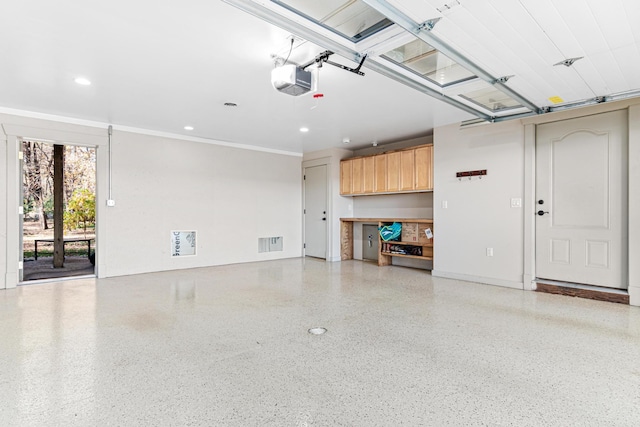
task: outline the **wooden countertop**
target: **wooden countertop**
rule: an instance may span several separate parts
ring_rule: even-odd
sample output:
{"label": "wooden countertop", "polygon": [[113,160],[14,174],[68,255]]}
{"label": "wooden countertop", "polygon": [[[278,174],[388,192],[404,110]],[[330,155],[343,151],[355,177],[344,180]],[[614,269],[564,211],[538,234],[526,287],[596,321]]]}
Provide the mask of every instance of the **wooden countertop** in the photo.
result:
{"label": "wooden countertop", "polygon": [[434,219],[418,218],[340,218],[341,221],[348,222],[403,222],[424,223],[432,223]]}

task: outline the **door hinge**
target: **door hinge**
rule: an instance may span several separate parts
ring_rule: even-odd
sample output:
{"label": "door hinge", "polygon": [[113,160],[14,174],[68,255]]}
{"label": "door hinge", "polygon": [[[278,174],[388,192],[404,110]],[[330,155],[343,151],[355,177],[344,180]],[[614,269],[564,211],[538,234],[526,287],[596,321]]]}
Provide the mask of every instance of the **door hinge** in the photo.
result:
{"label": "door hinge", "polygon": [[303,209],[303,214],[306,214],[306,209]]}
{"label": "door hinge", "polygon": [[303,246],[304,249],[306,249],[306,243],[304,243]]}
{"label": "door hinge", "polygon": [[306,175],[303,175],[303,180],[306,180]]}

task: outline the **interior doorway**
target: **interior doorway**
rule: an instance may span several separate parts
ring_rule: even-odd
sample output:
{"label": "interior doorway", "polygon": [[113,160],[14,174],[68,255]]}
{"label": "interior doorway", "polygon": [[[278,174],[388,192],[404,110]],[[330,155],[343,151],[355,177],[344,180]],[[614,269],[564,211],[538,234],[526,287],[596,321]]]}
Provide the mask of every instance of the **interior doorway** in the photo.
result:
{"label": "interior doorway", "polygon": [[327,241],[327,165],[318,165],[320,166],[306,167],[304,170],[304,218],[305,256],[308,256],[326,259]]}
{"label": "interior doorway", "polygon": [[536,195],[535,199],[536,259],[536,277],[540,279],[621,289],[627,289],[628,254],[627,245],[628,234],[627,219],[628,206],[627,189],[628,175],[627,156],[628,150],[627,125],[627,115],[624,110],[541,125],[537,129],[536,148]]}
{"label": "interior doorway", "polygon": [[[95,275],[95,265],[96,211],[95,207],[96,171],[96,148],[72,145],[60,145],[37,140],[23,139],[21,143],[22,208],[23,212],[20,223],[20,259],[21,265],[19,281],[26,284],[30,281],[65,277]],[[60,254],[59,259],[54,260],[54,253],[57,249]],[[63,229],[62,233],[56,233],[56,225]],[[55,171],[56,165],[60,168],[58,176]],[[61,199],[59,203],[53,203],[57,198]]]}

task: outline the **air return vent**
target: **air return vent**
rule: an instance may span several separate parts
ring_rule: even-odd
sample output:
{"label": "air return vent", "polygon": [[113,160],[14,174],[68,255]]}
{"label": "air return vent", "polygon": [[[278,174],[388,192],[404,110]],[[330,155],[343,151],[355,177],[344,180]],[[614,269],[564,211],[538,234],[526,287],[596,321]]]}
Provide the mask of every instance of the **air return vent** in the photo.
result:
{"label": "air return vent", "polygon": [[258,253],[278,251],[283,251],[283,236],[275,237],[258,238]]}

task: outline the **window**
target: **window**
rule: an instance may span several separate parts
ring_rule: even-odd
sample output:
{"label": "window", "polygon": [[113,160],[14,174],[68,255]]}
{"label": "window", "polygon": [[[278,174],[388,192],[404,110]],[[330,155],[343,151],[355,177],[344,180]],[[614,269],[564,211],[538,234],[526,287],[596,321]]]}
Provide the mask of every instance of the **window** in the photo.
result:
{"label": "window", "polygon": [[488,87],[466,93],[467,94],[460,94],[460,97],[490,110],[495,113],[503,111],[522,107],[518,102],[494,87],[488,86]]}
{"label": "window", "polygon": [[442,87],[450,85],[475,78],[473,74],[420,39],[416,39],[386,53],[382,57],[395,63],[421,76]]}
{"label": "window", "polygon": [[293,0],[271,0],[274,2],[298,14],[339,34],[353,42],[358,42],[393,24],[390,20],[360,0],[331,0],[315,1]]}

